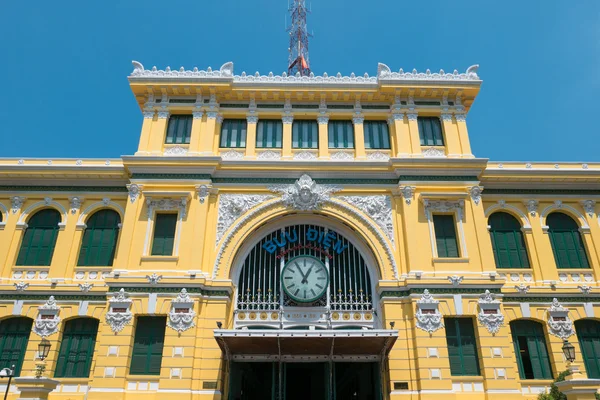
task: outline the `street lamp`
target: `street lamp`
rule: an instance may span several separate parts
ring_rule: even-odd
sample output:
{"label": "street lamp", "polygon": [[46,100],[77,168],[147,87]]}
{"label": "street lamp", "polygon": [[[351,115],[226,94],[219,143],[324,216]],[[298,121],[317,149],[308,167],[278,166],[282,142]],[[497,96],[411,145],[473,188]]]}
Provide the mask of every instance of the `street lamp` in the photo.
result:
{"label": "street lamp", "polygon": [[38,345],[38,357],[40,362],[36,364],[36,378],[41,378],[44,371],[45,371],[46,367],[45,359],[46,359],[49,353],[51,347],[51,343],[47,339],[43,338],[41,342]]}
{"label": "street lamp", "polygon": [[563,342],[562,350],[565,357],[568,362],[571,363],[575,360],[575,347],[565,339]]}
{"label": "street lamp", "polygon": [[0,378],[8,378],[8,382],[5,393],[4,398],[4,400],[8,399],[7,398],[12,379],[14,375],[15,365],[11,365],[13,366],[10,368],[3,368],[0,372]]}

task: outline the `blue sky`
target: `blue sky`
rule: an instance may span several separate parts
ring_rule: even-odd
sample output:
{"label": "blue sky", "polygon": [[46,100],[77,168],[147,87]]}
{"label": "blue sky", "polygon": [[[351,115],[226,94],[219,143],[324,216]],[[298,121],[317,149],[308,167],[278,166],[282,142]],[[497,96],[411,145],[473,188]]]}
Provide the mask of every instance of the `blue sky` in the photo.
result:
{"label": "blue sky", "polygon": [[[600,161],[598,146],[598,116],[600,112],[600,0],[557,1],[543,0],[464,1],[352,0],[313,0],[309,26],[315,35],[310,44],[311,67],[315,73],[376,73],[377,62],[384,62],[393,69],[466,70],[471,64],[480,64],[479,74],[485,82],[467,120],[474,155],[495,160],[550,161]],[[280,73],[286,69],[288,43],[284,25],[288,0],[172,1],[167,2],[153,0],[28,2],[3,0],[0,4],[0,73],[3,91],[0,97],[0,157],[116,157],[135,153],[143,118],[125,79],[132,70],[130,60],[138,60],[146,66],[217,68],[226,61],[234,61],[236,72]]]}

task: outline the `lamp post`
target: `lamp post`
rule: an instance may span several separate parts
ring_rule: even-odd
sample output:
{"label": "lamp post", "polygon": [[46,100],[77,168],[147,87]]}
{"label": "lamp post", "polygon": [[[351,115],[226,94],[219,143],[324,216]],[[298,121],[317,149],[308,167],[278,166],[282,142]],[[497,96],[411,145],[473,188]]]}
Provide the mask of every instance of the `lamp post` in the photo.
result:
{"label": "lamp post", "polygon": [[14,377],[15,365],[11,365],[13,366],[10,368],[3,368],[0,372],[0,378],[8,378],[8,381],[4,397],[4,400],[6,400],[8,395],[12,379]]}
{"label": "lamp post", "polygon": [[575,359],[575,347],[565,339],[563,342],[562,350],[565,357],[569,364],[573,362]]}
{"label": "lamp post", "polygon": [[38,357],[40,362],[36,363],[36,373],[35,378],[41,378],[46,368],[45,360],[49,353],[51,347],[51,343],[47,339],[43,338],[41,342],[38,345]]}

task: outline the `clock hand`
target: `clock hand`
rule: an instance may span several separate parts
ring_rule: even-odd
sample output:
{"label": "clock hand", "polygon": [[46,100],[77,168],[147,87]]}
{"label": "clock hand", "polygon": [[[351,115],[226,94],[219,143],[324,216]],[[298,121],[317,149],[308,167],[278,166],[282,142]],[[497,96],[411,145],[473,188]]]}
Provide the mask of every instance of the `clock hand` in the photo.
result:
{"label": "clock hand", "polygon": [[313,266],[311,266],[308,270],[302,281],[302,283],[308,283],[307,280],[308,276],[309,276],[313,268]]}
{"label": "clock hand", "polygon": [[301,267],[297,264],[299,263],[295,263],[295,264],[297,267],[302,277],[302,279],[301,283],[305,283],[306,281],[306,276],[302,271]]}

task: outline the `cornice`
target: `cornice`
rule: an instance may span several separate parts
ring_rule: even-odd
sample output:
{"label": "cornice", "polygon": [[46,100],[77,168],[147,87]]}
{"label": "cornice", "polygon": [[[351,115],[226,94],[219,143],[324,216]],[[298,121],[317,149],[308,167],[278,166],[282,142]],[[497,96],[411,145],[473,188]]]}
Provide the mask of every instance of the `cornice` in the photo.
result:
{"label": "cornice", "polygon": [[45,193],[54,192],[95,192],[93,193],[102,192],[127,192],[127,188],[124,186],[57,186],[34,186],[0,185],[0,191],[15,192],[41,192]]}

